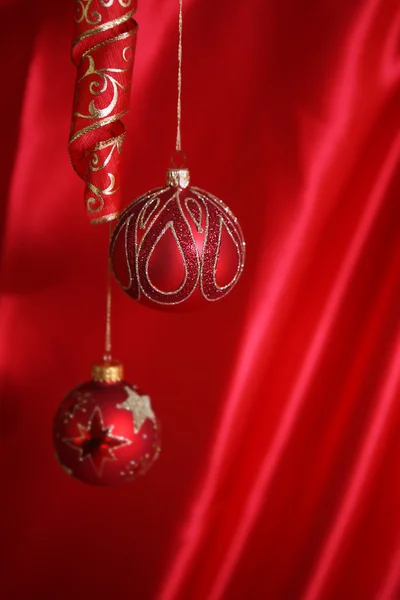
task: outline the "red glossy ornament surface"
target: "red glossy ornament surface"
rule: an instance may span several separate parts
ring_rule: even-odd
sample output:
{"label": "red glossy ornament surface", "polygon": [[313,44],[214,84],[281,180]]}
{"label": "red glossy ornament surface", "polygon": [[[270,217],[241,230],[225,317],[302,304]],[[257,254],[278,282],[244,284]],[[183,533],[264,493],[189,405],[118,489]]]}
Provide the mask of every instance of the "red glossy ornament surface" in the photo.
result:
{"label": "red glossy ornament surface", "polygon": [[239,223],[228,207],[220,200],[208,192],[192,187],[185,189],[168,186],[150,191],[137,199],[122,213],[117,223],[111,244],[111,258],[114,274],[123,290],[134,299],[156,308],[179,307],[186,308],[222,298],[232,290],[242,273],[245,257],[245,243]]}
{"label": "red glossy ornament surface", "polygon": [[148,470],[158,456],[160,450],[158,425],[148,396],[142,394],[140,390],[125,381],[108,384],[90,381],[81,385],[67,395],[55,415],[53,432],[56,455],[61,465],[68,474],[86,483],[97,485],[116,485],[131,481]]}

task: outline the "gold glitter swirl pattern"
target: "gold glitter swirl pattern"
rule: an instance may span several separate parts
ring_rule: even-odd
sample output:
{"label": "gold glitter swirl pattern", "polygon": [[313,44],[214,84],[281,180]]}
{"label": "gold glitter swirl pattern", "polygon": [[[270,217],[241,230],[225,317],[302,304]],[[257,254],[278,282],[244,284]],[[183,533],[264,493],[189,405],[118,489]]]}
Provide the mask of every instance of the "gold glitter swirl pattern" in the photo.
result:
{"label": "gold glitter swirl pattern", "polygon": [[[114,274],[122,289],[135,300],[151,305],[175,306],[196,298],[211,302],[216,301],[226,296],[236,285],[243,271],[245,261],[246,245],[239,222],[232,212],[220,199],[205,191],[195,187],[184,189],[167,187],[153,190],[138,198],[123,211],[113,232],[110,253]],[[167,264],[163,257],[167,254],[175,258]],[[164,242],[162,255],[156,250]]]}

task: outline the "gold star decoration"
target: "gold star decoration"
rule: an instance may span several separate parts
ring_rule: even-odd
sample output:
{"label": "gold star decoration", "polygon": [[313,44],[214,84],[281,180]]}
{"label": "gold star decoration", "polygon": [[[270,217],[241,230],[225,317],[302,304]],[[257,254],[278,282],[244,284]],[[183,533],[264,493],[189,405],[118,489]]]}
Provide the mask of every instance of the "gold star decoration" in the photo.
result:
{"label": "gold star decoration", "polygon": [[128,410],[132,413],[134,426],[134,432],[136,435],[146,420],[149,419],[153,422],[154,426],[157,427],[157,421],[154,413],[151,407],[151,401],[149,396],[145,395],[141,396],[134,390],[126,386],[125,390],[127,394],[127,399],[122,403],[117,405],[117,408]]}

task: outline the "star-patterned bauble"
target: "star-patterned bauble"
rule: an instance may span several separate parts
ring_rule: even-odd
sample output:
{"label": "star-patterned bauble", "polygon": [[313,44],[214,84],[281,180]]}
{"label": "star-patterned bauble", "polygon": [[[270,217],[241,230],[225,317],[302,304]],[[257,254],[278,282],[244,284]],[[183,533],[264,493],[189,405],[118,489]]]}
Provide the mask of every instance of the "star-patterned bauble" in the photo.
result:
{"label": "star-patterned bauble", "polygon": [[116,362],[103,362],[93,368],[92,379],[70,392],[61,404],[55,416],[53,430],[53,436],[56,456],[60,464],[68,474],[86,483],[97,485],[116,485],[131,481],[148,470],[160,453],[159,426],[148,396],[144,394],[135,386],[122,379],[122,365]]}
{"label": "star-patterned bauble", "polygon": [[124,291],[135,300],[152,307],[161,308],[187,308],[221,299],[229,293],[236,284],[243,270],[245,258],[245,242],[238,220],[223,202],[211,194],[198,188],[189,187],[189,171],[183,168],[167,169],[167,186],[149,191],[129,205],[121,215],[115,228],[110,247],[111,261],[115,277]]}

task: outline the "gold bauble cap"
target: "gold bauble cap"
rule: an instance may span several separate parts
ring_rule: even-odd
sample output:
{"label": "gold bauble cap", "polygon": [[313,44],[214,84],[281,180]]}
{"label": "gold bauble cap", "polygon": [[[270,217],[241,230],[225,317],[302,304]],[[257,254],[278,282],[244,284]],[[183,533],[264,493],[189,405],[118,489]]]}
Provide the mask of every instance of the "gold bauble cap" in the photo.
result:
{"label": "gold bauble cap", "polygon": [[119,361],[109,360],[104,360],[97,363],[92,366],[92,379],[97,382],[102,383],[116,383],[120,382],[123,378],[123,365]]}
{"label": "gold bauble cap", "polygon": [[190,184],[190,174],[189,169],[185,168],[169,168],[166,172],[166,181],[167,185],[177,188],[186,189]]}

